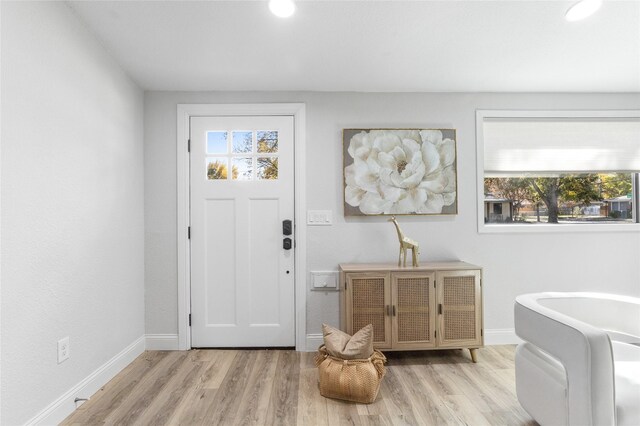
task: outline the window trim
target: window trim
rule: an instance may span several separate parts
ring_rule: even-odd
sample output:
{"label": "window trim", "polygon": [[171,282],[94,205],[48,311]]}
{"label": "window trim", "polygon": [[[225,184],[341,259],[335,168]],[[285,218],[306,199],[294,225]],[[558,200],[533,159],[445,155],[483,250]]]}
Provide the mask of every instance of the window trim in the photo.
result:
{"label": "window trim", "polygon": [[[640,111],[636,110],[531,110],[476,110],[476,193],[477,203],[476,207],[478,234],[526,233],[573,233],[610,232],[640,232],[640,222],[633,223],[589,224],[538,224],[534,225],[520,224],[485,224],[484,219],[484,143],[483,124],[485,119],[490,118],[620,118],[640,118]],[[638,195],[640,190],[638,179],[638,172],[634,176],[634,194]],[[640,220],[640,208],[638,200],[634,201],[634,210],[637,220]]]}

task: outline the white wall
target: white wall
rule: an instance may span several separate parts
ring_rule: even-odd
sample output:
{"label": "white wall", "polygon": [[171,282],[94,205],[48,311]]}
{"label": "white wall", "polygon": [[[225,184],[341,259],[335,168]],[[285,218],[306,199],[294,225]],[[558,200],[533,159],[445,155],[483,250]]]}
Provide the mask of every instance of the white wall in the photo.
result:
{"label": "white wall", "polygon": [[[12,425],[26,422],[144,334],[143,115],[143,93],[123,72],[63,2],[2,2],[1,40],[2,88],[2,208],[2,330],[2,424]],[[57,340],[69,335],[71,359],[57,365]]]}
{"label": "white wall", "polygon": [[[403,217],[400,222],[406,234],[419,241],[424,258],[428,260],[460,259],[485,266],[485,328],[494,330],[513,328],[512,306],[515,295],[527,292],[549,290],[603,290],[640,296],[640,233],[502,234],[477,234],[476,203],[475,109],[640,109],[640,94],[427,94],[321,93],[298,92],[278,93],[200,93],[146,92],[145,97],[145,217],[146,323],[147,333],[177,333],[176,304],[176,104],[183,103],[305,102],[307,106],[307,201],[308,209],[331,209],[334,213],[334,225],[329,227],[308,227],[308,270],[335,270],[340,262],[395,261],[398,237],[386,218],[345,218],[342,213],[342,129],[354,127],[440,127],[457,129],[459,200],[459,215],[446,217]],[[321,322],[338,323],[338,297],[336,293],[309,291],[307,297],[307,334],[320,333]]]}

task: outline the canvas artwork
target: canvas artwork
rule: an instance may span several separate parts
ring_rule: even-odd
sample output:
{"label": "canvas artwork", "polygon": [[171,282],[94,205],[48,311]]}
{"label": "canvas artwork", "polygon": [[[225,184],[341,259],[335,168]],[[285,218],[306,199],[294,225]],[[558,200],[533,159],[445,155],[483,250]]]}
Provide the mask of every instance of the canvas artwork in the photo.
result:
{"label": "canvas artwork", "polygon": [[343,133],[344,185],[344,211],[346,216],[371,215],[430,215],[457,214],[457,185],[455,129],[344,129]]}

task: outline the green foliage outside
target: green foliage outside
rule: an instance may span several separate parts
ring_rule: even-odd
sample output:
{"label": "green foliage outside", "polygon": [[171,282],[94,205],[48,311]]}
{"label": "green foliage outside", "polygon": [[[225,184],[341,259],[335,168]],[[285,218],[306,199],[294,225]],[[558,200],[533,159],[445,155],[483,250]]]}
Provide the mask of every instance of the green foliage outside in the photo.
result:
{"label": "green foliage outside", "polygon": [[529,179],[525,178],[485,178],[484,183],[485,188],[484,193],[490,193],[496,196],[505,198],[513,201],[514,213],[517,217],[524,201],[529,201],[536,202],[537,198],[531,186]]}
{"label": "green foliage outside", "polygon": [[559,212],[561,204],[573,202],[586,207],[592,202],[627,195],[632,191],[632,182],[631,175],[622,173],[602,174],[595,174],[567,175],[556,177],[529,177],[507,178],[484,178],[485,193],[490,193],[498,197],[512,200],[514,208],[514,215],[518,215],[520,209],[525,201],[533,203],[543,203],[548,210],[548,223],[558,223]]}
{"label": "green foliage outside", "polygon": [[601,175],[603,196],[607,199],[615,198],[631,194],[633,185],[629,175],[627,174],[618,173],[614,174]]}
{"label": "green foliage outside", "polygon": [[[277,131],[257,131],[257,154],[272,154],[278,152],[278,135]],[[265,156],[257,158],[257,178],[262,179],[269,180],[278,178],[278,157],[269,157]],[[207,175],[209,180],[227,179],[227,165],[223,162],[215,161],[208,164]],[[252,141],[252,132],[246,132],[243,139],[234,144],[234,153],[247,153],[248,157],[253,152]],[[237,179],[239,175],[239,169],[234,165],[232,168],[232,179]],[[251,168],[247,169],[250,175]]]}
{"label": "green foliage outside", "polygon": [[[210,180],[227,179],[228,173],[227,165],[219,161],[215,161],[208,164],[207,173],[207,178]],[[233,166],[232,169],[232,178],[237,180],[238,175],[238,171],[237,167]]]}
{"label": "green foliage outside", "polygon": [[259,178],[268,180],[277,179],[278,177],[278,157],[271,158],[267,157],[261,157],[257,159],[258,165],[258,172]]}
{"label": "green foliage outside", "polygon": [[[258,165],[258,178],[269,180],[278,178],[278,157],[258,157],[257,161]],[[278,148],[277,132],[273,131],[265,131],[263,132],[258,132],[257,147],[257,153],[276,153]]]}

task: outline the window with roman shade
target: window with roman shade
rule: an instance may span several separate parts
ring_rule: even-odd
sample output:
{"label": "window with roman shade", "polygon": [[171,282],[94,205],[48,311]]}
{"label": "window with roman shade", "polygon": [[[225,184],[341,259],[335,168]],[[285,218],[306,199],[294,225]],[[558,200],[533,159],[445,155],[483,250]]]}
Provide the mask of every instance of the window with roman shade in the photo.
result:
{"label": "window with roman shade", "polygon": [[[565,225],[614,225],[638,223],[638,173],[640,169],[640,111],[485,111],[477,111],[477,156],[478,160],[479,224],[480,230],[497,225],[529,225],[542,224]],[[495,213],[497,204],[510,207],[501,214]]]}

